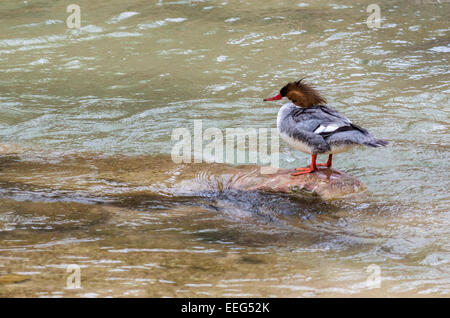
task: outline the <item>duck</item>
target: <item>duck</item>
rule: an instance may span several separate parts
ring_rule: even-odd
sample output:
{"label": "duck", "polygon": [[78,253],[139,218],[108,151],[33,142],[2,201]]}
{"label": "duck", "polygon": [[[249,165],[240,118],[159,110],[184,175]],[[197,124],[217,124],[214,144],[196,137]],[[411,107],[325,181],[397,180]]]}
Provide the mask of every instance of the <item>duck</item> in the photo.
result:
{"label": "duck", "polygon": [[[311,164],[307,167],[296,168],[296,172],[291,174],[294,176],[316,172],[320,166],[331,168],[332,166],[333,155],[351,150],[353,147],[362,145],[375,148],[388,145],[388,141],[376,138],[367,130],[353,123],[346,117],[333,108],[327,105],[327,101],[316,88],[305,82],[303,78],[297,81],[290,82],[281,88],[280,92],[275,96],[263,100],[266,101],[274,101],[286,98],[290,101],[282,106],[278,111],[277,120],[277,127],[280,137],[292,147],[298,150],[311,155]],[[328,154],[328,159],[326,163],[316,163],[318,154]]]}

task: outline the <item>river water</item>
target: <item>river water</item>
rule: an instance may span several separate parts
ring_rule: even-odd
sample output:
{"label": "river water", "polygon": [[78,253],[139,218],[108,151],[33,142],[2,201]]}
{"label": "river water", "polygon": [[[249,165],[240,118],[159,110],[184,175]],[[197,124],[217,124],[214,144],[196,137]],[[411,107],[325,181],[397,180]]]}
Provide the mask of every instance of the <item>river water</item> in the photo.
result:
{"label": "river water", "polygon": [[[380,26],[367,25],[369,1],[252,1],[248,0],[214,1],[79,1],[82,28],[71,29],[66,25],[68,1],[26,1],[4,0],[0,4],[0,288],[0,296],[62,297],[66,296],[99,297],[113,296],[192,297],[256,296],[265,297],[378,296],[450,296],[449,127],[449,104],[450,3],[423,3],[419,1],[377,1],[381,16]],[[285,83],[304,77],[322,91],[330,104],[379,137],[389,140],[391,145],[383,149],[361,148],[336,156],[334,166],[362,180],[370,190],[367,196],[329,202],[231,191],[218,186],[200,195],[174,195],[165,186],[181,173],[170,161],[172,129],[193,127],[194,120],[202,120],[204,128],[273,128],[280,102],[262,103],[263,98],[273,96]],[[310,158],[280,142],[280,166],[286,168],[306,165]],[[71,274],[70,263],[79,268],[81,289],[66,283]],[[3,283],[1,276],[18,276],[17,283]],[[211,165],[201,162],[195,169],[209,169]]]}

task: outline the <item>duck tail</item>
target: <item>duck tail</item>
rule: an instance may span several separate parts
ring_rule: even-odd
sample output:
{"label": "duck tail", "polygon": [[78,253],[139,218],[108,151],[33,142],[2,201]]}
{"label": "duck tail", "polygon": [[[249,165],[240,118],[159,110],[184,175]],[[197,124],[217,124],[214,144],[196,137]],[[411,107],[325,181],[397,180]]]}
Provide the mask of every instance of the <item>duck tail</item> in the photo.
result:
{"label": "duck tail", "polygon": [[363,143],[365,145],[371,147],[376,147],[385,146],[389,144],[389,142],[385,140],[373,138],[374,139],[372,139],[368,141]]}

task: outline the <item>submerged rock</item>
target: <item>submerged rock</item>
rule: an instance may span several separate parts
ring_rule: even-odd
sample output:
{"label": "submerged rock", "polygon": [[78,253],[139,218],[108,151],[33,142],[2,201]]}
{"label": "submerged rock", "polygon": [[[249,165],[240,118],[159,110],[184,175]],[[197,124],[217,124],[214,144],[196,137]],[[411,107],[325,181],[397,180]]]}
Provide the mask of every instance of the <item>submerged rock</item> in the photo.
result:
{"label": "submerged rock", "polygon": [[12,284],[24,282],[30,279],[28,276],[12,274],[9,274],[5,275],[1,275],[0,278],[0,285],[7,284]]}
{"label": "submerged rock", "polygon": [[48,156],[25,151],[13,160],[9,156],[0,156],[1,182],[7,188],[11,187],[16,193],[18,189],[23,189],[28,194],[32,193],[47,194],[52,197],[70,196],[83,197],[102,201],[102,198],[141,196],[146,195],[172,197],[201,195],[205,192],[220,192],[229,190],[269,192],[291,195],[298,197],[312,196],[327,200],[336,199],[363,192],[366,188],[364,184],[352,176],[337,170],[321,167],[314,173],[292,176],[294,169],[279,169],[275,171],[256,165],[233,166],[221,163],[174,163],[169,156],[141,156],[131,157],[118,155],[109,157],[86,153],[63,156]]}
{"label": "submerged rock", "polygon": [[4,143],[0,143],[0,155],[8,155],[15,154],[23,152],[23,148],[17,145],[13,144]]}

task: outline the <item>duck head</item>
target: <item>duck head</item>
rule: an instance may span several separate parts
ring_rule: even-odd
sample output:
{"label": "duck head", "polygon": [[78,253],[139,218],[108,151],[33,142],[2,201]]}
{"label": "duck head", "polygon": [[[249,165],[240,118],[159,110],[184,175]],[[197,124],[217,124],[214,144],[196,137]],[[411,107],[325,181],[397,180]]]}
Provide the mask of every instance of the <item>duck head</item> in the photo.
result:
{"label": "duck head", "polygon": [[314,88],[308,84],[303,82],[303,79],[295,82],[291,82],[286,85],[281,89],[279,94],[273,97],[264,99],[264,101],[270,101],[279,100],[285,97],[292,101],[293,104],[300,107],[309,107],[317,105],[322,105],[326,104],[326,99],[320,95],[320,93]]}

